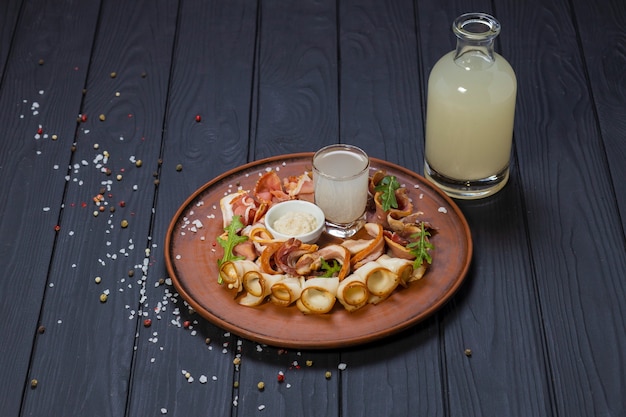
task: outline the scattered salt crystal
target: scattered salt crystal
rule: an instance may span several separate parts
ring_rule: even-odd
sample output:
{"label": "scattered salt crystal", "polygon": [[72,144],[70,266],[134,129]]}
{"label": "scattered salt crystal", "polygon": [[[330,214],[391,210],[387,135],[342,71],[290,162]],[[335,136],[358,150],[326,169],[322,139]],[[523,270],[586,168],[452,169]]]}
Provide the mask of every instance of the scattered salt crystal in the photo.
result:
{"label": "scattered salt crystal", "polygon": [[265,405],[259,405],[258,408],[259,411],[261,411],[265,409]]}
{"label": "scattered salt crystal", "polygon": [[346,369],[347,365],[345,363],[341,363],[338,365],[338,369],[342,371]]}
{"label": "scattered salt crystal", "polygon": [[50,211],[50,207],[45,207],[44,206],[43,211],[46,212]]}
{"label": "scattered salt crystal", "polygon": [[165,408],[161,408],[160,410],[162,415],[167,414],[167,409]]}
{"label": "scattered salt crystal", "polygon": [[208,380],[208,379],[205,375],[201,375],[199,378],[199,381],[201,384],[205,384]]}
{"label": "scattered salt crystal", "polygon": [[439,207],[438,210],[438,212],[443,213],[447,213],[447,209],[444,207]]}

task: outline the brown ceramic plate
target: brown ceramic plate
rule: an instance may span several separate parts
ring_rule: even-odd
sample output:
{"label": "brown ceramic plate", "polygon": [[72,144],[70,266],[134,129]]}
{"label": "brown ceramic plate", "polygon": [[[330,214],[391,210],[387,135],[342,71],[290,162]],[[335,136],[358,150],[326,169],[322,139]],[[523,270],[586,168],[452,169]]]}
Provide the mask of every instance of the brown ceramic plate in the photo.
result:
{"label": "brown ceramic plate", "polygon": [[378,305],[368,305],[353,313],[349,313],[337,302],[331,313],[323,315],[304,315],[294,306],[285,308],[266,303],[259,307],[239,306],[232,293],[217,283],[218,274],[217,261],[223,254],[215,239],[224,230],[219,202],[224,195],[234,192],[237,188],[252,189],[260,175],[270,169],[276,170],[279,176],[298,175],[311,168],[312,153],[279,156],[254,162],[225,173],[206,184],[189,197],[176,213],[169,227],[166,238],[166,264],[177,291],[200,315],[220,327],[248,339],[280,347],[316,349],[342,347],[369,342],[393,334],[422,320],[440,308],[453,294],[461,284],[468,270],[472,254],[472,243],[469,228],[463,215],[453,201],[422,177],[407,169],[381,160],[371,158],[371,170],[382,169],[395,176],[408,190],[416,209],[425,213],[424,218],[439,230],[430,240],[435,247],[432,264],[423,279],[413,283],[407,288],[399,288],[386,300]]}

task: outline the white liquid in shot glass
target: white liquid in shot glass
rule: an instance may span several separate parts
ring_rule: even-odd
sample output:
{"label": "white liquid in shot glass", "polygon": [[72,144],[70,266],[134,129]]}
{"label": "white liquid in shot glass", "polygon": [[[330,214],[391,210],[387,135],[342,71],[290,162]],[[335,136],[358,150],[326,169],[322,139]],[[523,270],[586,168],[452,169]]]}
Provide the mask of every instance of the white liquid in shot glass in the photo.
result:
{"label": "white liquid in shot glass", "polygon": [[317,156],[314,162],[315,167],[318,172],[314,174],[315,192],[315,202],[324,212],[327,221],[338,224],[345,224],[353,222],[363,215],[367,201],[367,192],[369,171],[367,168],[369,163],[367,156],[344,150],[338,149]]}

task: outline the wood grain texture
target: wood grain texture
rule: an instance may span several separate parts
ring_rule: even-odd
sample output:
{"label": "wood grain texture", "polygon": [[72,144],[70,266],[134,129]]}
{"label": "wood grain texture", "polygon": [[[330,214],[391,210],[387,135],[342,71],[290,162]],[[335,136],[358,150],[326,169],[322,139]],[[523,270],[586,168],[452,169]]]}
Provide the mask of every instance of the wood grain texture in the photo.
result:
{"label": "wood grain texture", "polygon": [[[550,415],[550,390],[541,329],[540,311],[536,300],[529,253],[526,249],[526,234],[521,191],[514,158],[510,182],[498,195],[486,200],[458,202],[468,219],[476,248],[469,277],[457,295],[441,313],[444,383],[444,390],[447,394],[446,408],[449,415],[509,415],[513,416]],[[476,3],[469,10],[460,2],[420,3],[419,16],[421,62],[427,74],[440,57],[455,47],[455,42],[450,42],[451,24],[457,15],[450,14],[449,10],[469,11],[491,11],[488,3]],[[472,353],[468,356],[465,352],[467,348]]]}
{"label": "wood grain texture", "polygon": [[254,159],[284,154],[316,150],[327,144],[338,142],[338,94],[336,6],[334,1],[302,2],[295,0],[287,0],[278,2],[261,2],[257,65],[258,73],[255,86],[254,145]]}
{"label": "wood grain texture", "polygon": [[439,348],[439,321],[435,316],[399,334],[376,343],[342,352],[341,361],[346,364],[346,370],[342,372],[341,392],[343,401],[341,405],[342,415],[349,416],[398,416],[417,415],[444,416],[446,408],[441,369],[442,352]]}
{"label": "wood grain texture", "polygon": [[4,1],[0,6],[0,79],[2,78],[10,52],[11,44],[12,44],[14,31],[18,21],[20,11],[21,1],[19,0]]}
{"label": "wood grain texture", "polygon": [[[626,327],[623,300],[626,296],[626,286],[621,278],[626,268],[626,254],[622,224],[616,206],[605,202],[614,202],[614,194],[589,89],[570,9],[568,2],[526,2],[523,8],[509,3],[498,4],[498,11],[509,24],[508,37],[502,37],[502,48],[508,52],[523,89],[520,94],[515,131],[521,179],[525,186],[525,205],[528,211],[528,235],[543,317],[557,414],[572,416],[601,415],[619,415],[624,413],[623,391],[624,385],[623,367]],[[525,34],[536,33],[543,42],[541,50],[525,47]],[[615,329],[607,334],[599,329]]]}
{"label": "wood grain texture", "polygon": [[[626,312],[623,301],[626,297],[626,196],[624,187],[625,123],[626,6],[622,0],[557,0],[552,2],[503,0],[333,1],[302,2],[291,0],[236,1],[10,0],[0,5],[0,317],[0,408],[2,416],[42,415],[171,416],[313,416],[623,416],[626,412]],[[355,143],[371,154],[421,172],[427,76],[437,59],[455,46],[450,26],[456,15],[473,10],[491,11],[503,25],[496,47],[517,72],[519,87],[510,185],[491,199],[459,202],[473,233],[474,257],[468,277],[450,302],[429,319],[400,333],[368,345],[327,351],[285,350],[243,340],[207,322],[189,308],[170,283],[164,263],[164,237],[177,207],[196,189],[223,172],[264,156],[312,150],[336,141]],[[92,200],[103,189],[103,213]],[[98,299],[108,289],[106,304]]]}
{"label": "wood grain texture", "polygon": [[[242,346],[241,367],[238,376],[239,387],[236,393],[238,404],[236,411],[240,415],[255,415],[266,413],[274,415],[311,417],[316,416],[338,416],[340,404],[339,386],[342,380],[339,369],[340,357],[336,351],[308,351],[286,350],[264,346],[245,340]],[[283,382],[278,381],[279,372],[285,377]],[[259,381],[265,385],[263,389],[258,388]],[[332,373],[331,378],[326,377],[327,370]]]}
{"label": "wood grain texture", "polygon": [[[416,170],[422,165],[415,163],[423,159],[423,130],[420,83],[416,43],[417,36],[414,6],[412,2],[395,2],[391,4],[376,2],[341,2],[339,7],[341,75],[340,115],[342,140],[362,147],[372,156],[379,157]],[[391,341],[383,341],[365,349],[356,349],[342,353],[341,360],[348,366],[342,374],[341,394],[341,416],[370,416],[443,415],[442,382],[438,344],[438,322],[430,320],[427,325],[417,326]],[[407,355],[395,355],[404,351]]]}
{"label": "wood grain texture", "polygon": [[340,44],[340,125],[342,141],[362,146],[369,155],[396,163],[419,172],[422,166],[414,163],[423,159],[423,124],[421,106],[422,99],[420,87],[422,74],[418,64],[416,41],[417,36],[414,4],[410,1],[397,2],[387,4],[372,1],[368,2],[339,2]]}
{"label": "wood grain texture", "polygon": [[[166,2],[151,3],[150,13],[136,4],[123,6],[109,2],[99,10],[97,32],[89,64],[87,85],[83,106],[69,121],[75,123],[78,113],[88,116],[79,126],[60,218],[61,229],[56,242],[41,320],[48,330],[38,337],[30,374],[39,380],[38,389],[27,391],[22,412],[33,415],[125,415],[137,324],[141,320],[144,262],[148,258],[144,249],[150,247],[149,234],[155,188],[152,173],[156,169],[161,147],[160,127],[164,117],[169,66],[158,67],[147,77],[141,77],[142,71],[152,67],[156,60],[169,60],[171,48],[162,46],[172,43],[175,14]],[[100,194],[103,198],[98,204],[106,210],[100,212],[93,198]],[[109,295],[106,303],[99,300],[102,293]],[[154,37],[150,34],[158,27],[161,35]],[[97,275],[103,280],[99,285],[94,282]],[[76,93],[82,95],[82,86],[77,86]],[[135,160],[142,160],[142,166],[136,166]]]}
{"label": "wood grain texture", "polygon": [[[0,105],[4,110],[0,115],[0,175],[2,179],[0,189],[0,232],[0,278],[0,333],[2,333],[0,366],[3,376],[0,380],[0,408],[6,416],[18,415],[23,395],[30,383],[29,364],[43,298],[46,291],[47,277],[55,239],[55,228],[61,208],[68,162],[70,161],[76,115],[79,111],[92,37],[97,14],[97,4],[78,8],[74,1],[55,7],[42,7],[28,3],[23,8],[19,25],[10,43],[12,53],[4,71],[0,91]],[[43,65],[38,64],[40,57],[48,61]],[[33,242],[42,243],[37,249],[32,246]],[[83,33],[85,37],[75,37],[77,31]]]}
{"label": "wood grain texture", "polygon": [[[143,309],[153,324],[148,328],[139,325],[136,358],[133,370],[134,379],[127,415],[161,415],[163,409],[170,415],[200,416],[236,414],[236,391],[233,385],[238,376],[234,358],[242,353],[236,337],[207,322],[192,312],[170,284],[158,285],[159,280],[168,278],[164,260],[164,241],[168,226],[176,211],[190,194],[217,175],[247,162],[249,122],[256,22],[256,5],[246,1],[224,2],[204,2],[201,7],[192,2],[181,2],[174,49],[162,154],[163,163],[159,171],[160,182],[156,198],[152,233],[151,265],[148,271]],[[191,322],[191,328],[185,329],[184,321]],[[195,120],[196,114],[201,116],[200,123]],[[191,378],[185,378],[184,372],[189,372]]]}
{"label": "wood grain texture", "polygon": [[626,205],[626,188],[623,184],[623,180],[626,176],[626,168],[623,163],[626,158],[626,144],[624,140],[626,133],[626,77],[624,71],[626,64],[626,31],[623,23],[626,18],[626,4],[622,2],[613,3],[601,2],[590,4],[584,1],[575,1],[573,10],[577,29],[582,45],[582,52],[593,94],[593,103],[598,117],[599,127],[609,166],[611,170],[611,178],[618,205],[621,209],[622,227],[626,234],[626,213],[623,209]]}

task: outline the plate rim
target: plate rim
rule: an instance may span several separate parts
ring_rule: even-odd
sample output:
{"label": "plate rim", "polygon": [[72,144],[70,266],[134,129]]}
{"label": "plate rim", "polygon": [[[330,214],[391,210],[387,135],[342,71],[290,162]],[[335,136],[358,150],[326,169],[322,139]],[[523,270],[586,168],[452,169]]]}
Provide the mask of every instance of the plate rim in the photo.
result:
{"label": "plate rim", "polygon": [[378,158],[370,157],[371,166],[386,166],[401,172],[410,177],[416,178],[419,185],[426,185],[441,198],[454,210],[455,215],[460,222],[464,232],[466,250],[464,256],[463,267],[451,286],[436,302],[431,304],[424,312],[398,325],[392,326],[382,331],[377,331],[374,338],[367,333],[358,338],[311,341],[304,343],[254,332],[237,326],[208,311],[190,294],[186,290],[175,273],[174,261],[171,255],[171,246],[175,228],[179,221],[181,216],[200,195],[207,191],[210,187],[228,177],[255,167],[288,160],[296,160],[313,157],[314,152],[300,152],[273,156],[249,162],[226,171],[205,183],[188,196],[178,208],[169,223],[165,238],[165,261],[167,271],[178,294],[203,318],[220,328],[238,335],[246,339],[278,347],[309,349],[328,349],[348,347],[363,344],[384,338],[413,326],[431,316],[450,300],[465,280],[469,271],[473,256],[473,240],[467,220],[458,206],[450,197],[420,174],[397,164]]}

